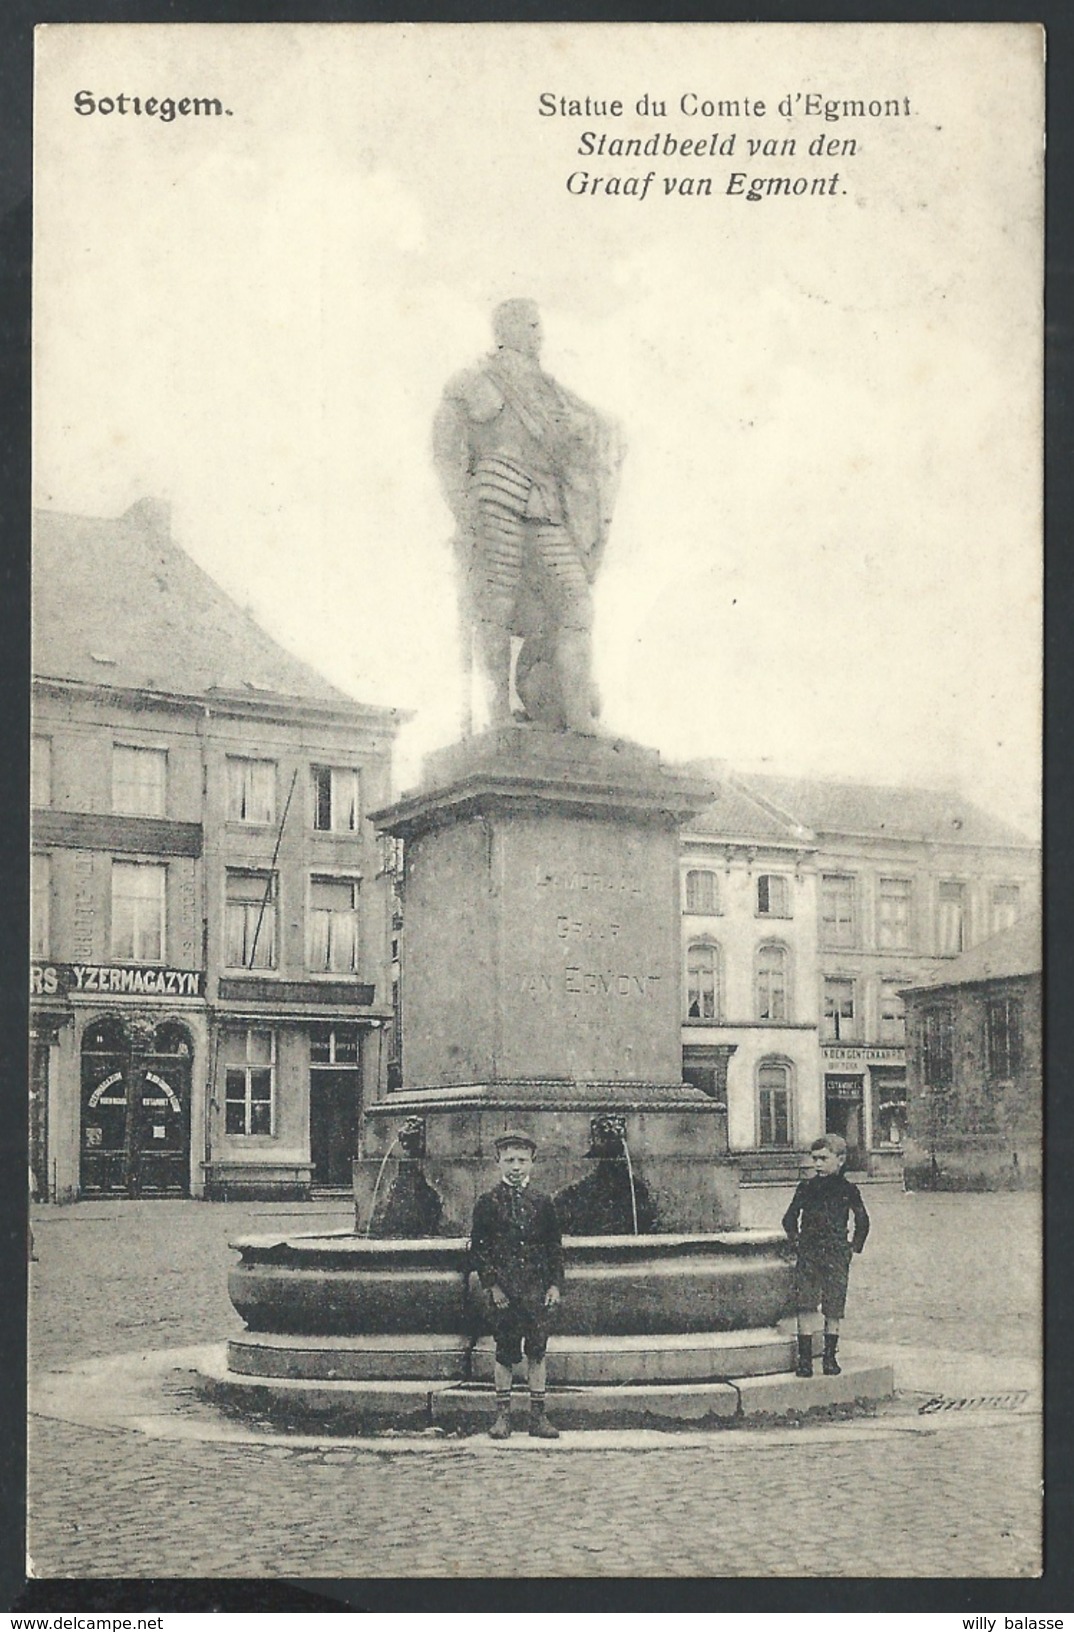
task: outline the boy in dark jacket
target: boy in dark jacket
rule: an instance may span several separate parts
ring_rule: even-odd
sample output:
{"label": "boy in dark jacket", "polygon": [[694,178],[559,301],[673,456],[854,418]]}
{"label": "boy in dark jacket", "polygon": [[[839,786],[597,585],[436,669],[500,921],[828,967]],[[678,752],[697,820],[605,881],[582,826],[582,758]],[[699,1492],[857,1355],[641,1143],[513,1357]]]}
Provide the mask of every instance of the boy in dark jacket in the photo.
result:
{"label": "boy in dark jacket", "polygon": [[[796,1290],[798,1349],[797,1376],[813,1376],[812,1339],[819,1325],[817,1310],[822,1310],[824,1322],[823,1374],[838,1375],[841,1370],[836,1357],[840,1322],[844,1313],[851,1254],[861,1252],[869,1230],[869,1218],[858,1188],[844,1177],[847,1143],[839,1134],[826,1134],[810,1145],[814,1174],[800,1182],[781,1223],[790,1241],[797,1245]],[[853,1237],[848,1239],[849,1220],[853,1220]]]}
{"label": "boy in dark jacket", "polygon": [[505,1440],[511,1433],[510,1400],[514,1366],[519,1362],[525,1344],[530,1400],[530,1436],[555,1440],[560,1434],[545,1416],[546,1355],[550,1313],[560,1301],[564,1276],[561,1232],[553,1201],[530,1184],[537,1143],[526,1133],[509,1129],[495,1141],[501,1182],[478,1198],[474,1209],[471,1242],[472,1260],[481,1282],[491,1299],[495,1357],[496,1416],[489,1437]]}

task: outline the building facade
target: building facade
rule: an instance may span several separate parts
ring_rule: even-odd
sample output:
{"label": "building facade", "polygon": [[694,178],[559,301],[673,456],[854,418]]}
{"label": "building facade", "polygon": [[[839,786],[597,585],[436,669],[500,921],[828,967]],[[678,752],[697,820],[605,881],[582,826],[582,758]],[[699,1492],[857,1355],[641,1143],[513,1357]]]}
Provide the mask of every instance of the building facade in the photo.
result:
{"label": "building facade", "polygon": [[909,1116],[904,988],[931,978],[960,954],[1039,903],[1039,851],[1021,835],[951,793],[731,773],[724,766],[706,765],[722,792],[682,836],[683,944],[683,1074],[727,1102],[729,1147],[743,1153],[746,1177],[790,1177],[810,1140],[826,1130],[846,1137],[853,1170],[879,1176],[901,1176]]}
{"label": "building facade", "polygon": [[389,957],[390,901],[381,852],[365,813],[388,800],[396,713],[356,704],[273,641],[174,545],[161,508],[145,501],[112,522],[42,513],[36,518],[32,776],[31,1159],[39,1196],[60,1200],[96,1195],[308,1195],[313,1186],[349,1185],[362,1099],[381,1092],[392,1016]]}
{"label": "building facade", "polygon": [[1011,1186],[1040,1182],[1042,1146],[1041,926],[1039,913],[1032,912],[938,970],[931,981],[905,990],[909,1041],[908,1078],[909,1124],[906,1157],[908,1170],[916,1184],[976,1187]]}
{"label": "building facade", "polygon": [[683,981],[683,1077],[726,1105],[728,1147],[744,1156],[746,1177],[783,1176],[796,1168],[795,1152],[824,1130],[817,1064],[816,964],[817,952],[817,865],[811,835],[788,819],[766,810],[734,783],[724,779],[718,799],[683,830],[680,847]]}

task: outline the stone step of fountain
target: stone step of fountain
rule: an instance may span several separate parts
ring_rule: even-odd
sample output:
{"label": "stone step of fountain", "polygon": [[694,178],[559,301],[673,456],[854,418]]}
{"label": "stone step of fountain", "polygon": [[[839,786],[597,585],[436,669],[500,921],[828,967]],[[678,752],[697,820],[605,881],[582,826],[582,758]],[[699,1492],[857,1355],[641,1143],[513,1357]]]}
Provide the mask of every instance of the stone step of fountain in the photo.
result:
{"label": "stone step of fountain", "polygon": [[313,1424],[338,1433],[376,1432],[391,1428],[418,1432],[431,1426],[430,1387],[428,1380],[314,1380],[244,1375],[231,1370],[222,1356],[218,1363],[207,1359],[197,1367],[197,1387],[212,1402],[239,1410],[245,1418],[273,1421],[287,1428]]}
{"label": "stone step of fountain", "polygon": [[895,1388],[893,1366],[865,1366],[849,1364],[839,1376],[829,1377],[819,1373],[808,1379],[799,1379],[792,1374],[756,1376],[736,1380],[742,1416],[754,1420],[768,1418],[777,1419],[819,1408],[877,1402],[892,1397]]}
{"label": "stone step of fountain", "polygon": [[[618,1383],[608,1380],[577,1386],[549,1386],[548,1408],[558,1426],[569,1428],[654,1427],[659,1425],[761,1422],[800,1418],[814,1411],[867,1406],[892,1397],[895,1379],[891,1366],[848,1364],[839,1377],[800,1379],[789,1373],[661,1383]],[[206,1359],[199,1367],[199,1388],[208,1398],[251,1416],[289,1426],[313,1425],[337,1433],[376,1433],[391,1429],[421,1433],[437,1426],[447,1432],[483,1433],[491,1419],[496,1401],[491,1384],[420,1378],[379,1379],[305,1378],[244,1374],[230,1368],[222,1352],[219,1359]],[[523,1385],[512,1392],[512,1415],[522,1422],[528,1410],[528,1393]]]}
{"label": "stone step of fountain", "polygon": [[[551,1390],[546,1400],[550,1419],[560,1428],[642,1427],[662,1423],[689,1423],[695,1427],[711,1419],[727,1423],[738,1416],[738,1391],[730,1383],[712,1381],[677,1384],[649,1384],[590,1386],[584,1388]],[[495,1407],[494,1391],[488,1386],[462,1384],[438,1390],[431,1397],[432,1422],[448,1431],[476,1433],[487,1430]],[[511,1418],[524,1426],[529,1410],[527,1390],[515,1388],[512,1395]]]}
{"label": "stone step of fountain", "polygon": [[[251,1333],[228,1342],[228,1368],[241,1375],[314,1381],[441,1380],[492,1382],[495,1348],[491,1337],[482,1337],[473,1348],[461,1335],[373,1334],[346,1337]],[[653,1334],[622,1336],[556,1336],[549,1352],[548,1374],[551,1385],[640,1384],[715,1381],[731,1376],[756,1376],[789,1371],[794,1363],[794,1339],[773,1327],[738,1332]],[[524,1361],[517,1374],[525,1377]]]}
{"label": "stone step of fountain", "polygon": [[310,1381],[459,1380],[466,1375],[470,1341],[464,1337],[448,1334],[368,1334],[357,1336],[322,1336],[264,1333],[251,1333],[228,1342],[228,1365],[233,1372],[249,1376],[301,1379]]}
{"label": "stone step of fountain", "polygon": [[[795,1343],[773,1327],[732,1332],[578,1336],[555,1336],[548,1352],[548,1378],[550,1385],[583,1386],[722,1381],[730,1376],[751,1376],[792,1370]],[[473,1382],[492,1382],[495,1346],[490,1336],[479,1339],[473,1354],[470,1377]],[[525,1362],[515,1371],[520,1381],[525,1375]]]}

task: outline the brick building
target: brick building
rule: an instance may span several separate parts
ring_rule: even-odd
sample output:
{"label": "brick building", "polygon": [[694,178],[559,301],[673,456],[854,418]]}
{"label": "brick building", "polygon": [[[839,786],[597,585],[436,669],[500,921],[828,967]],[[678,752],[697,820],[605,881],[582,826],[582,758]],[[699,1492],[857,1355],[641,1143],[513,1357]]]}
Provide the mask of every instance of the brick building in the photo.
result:
{"label": "brick building", "polygon": [[347,1184],[362,1095],[379,1092],[386,1066],[384,1027],[390,1024],[389,901],[378,846],[364,812],[388,801],[396,712],[355,703],[278,645],[172,542],[162,507],[144,500],[114,521],[39,512],[35,525],[32,781],[31,1156],[39,1193],[60,1200],[96,1194],[306,1195],[313,1185]]}
{"label": "brick building", "polygon": [[950,962],[926,983],[904,990],[909,1037],[909,1129],[906,1164],[920,1172],[922,1181],[973,1185],[1014,1184],[1040,1179],[1041,1164],[1042,1096],[1041,984],[1041,925],[1039,912],[1032,912]]}

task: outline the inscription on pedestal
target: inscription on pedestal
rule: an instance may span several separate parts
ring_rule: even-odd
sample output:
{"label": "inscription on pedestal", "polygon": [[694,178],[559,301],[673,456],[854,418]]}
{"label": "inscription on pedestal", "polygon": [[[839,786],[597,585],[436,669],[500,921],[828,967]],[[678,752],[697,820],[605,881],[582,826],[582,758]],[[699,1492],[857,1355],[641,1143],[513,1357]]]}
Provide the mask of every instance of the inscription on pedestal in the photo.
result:
{"label": "inscription on pedestal", "polygon": [[[564,972],[562,988],[569,995],[644,999],[653,997],[662,976],[655,974],[633,974],[586,970],[576,966],[567,966]],[[524,973],[521,978],[521,990],[531,997],[536,998],[544,994],[553,995],[557,988],[551,975],[543,973]]]}
{"label": "inscription on pedestal", "polygon": [[616,823],[574,822],[556,815],[540,823],[520,819],[504,832],[503,910],[506,985],[502,1057],[541,1058],[546,1072],[578,1078],[664,1080],[677,1073],[677,1008],[674,990],[674,884],[667,835]]}
{"label": "inscription on pedestal", "polygon": [[594,894],[609,893],[640,896],[645,893],[640,879],[635,876],[603,872],[593,869],[577,869],[562,872],[548,871],[537,866],[534,871],[534,882],[538,890],[550,889],[567,892],[586,891]]}
{"label": "inscription on pedestal", "polygon": [[[406,1087],[533,1082],[678,1086],[681,1077],[677,834],[663,807],[608,811],[603,796],[586,803],[566,782],[525,803],[515,788],[510,806],[491,802],[476,820],[472,810],[419,832],[407,842],[406,947],[403,987]],[[575,795],[568,809],[560,799],[567,790]]]}

